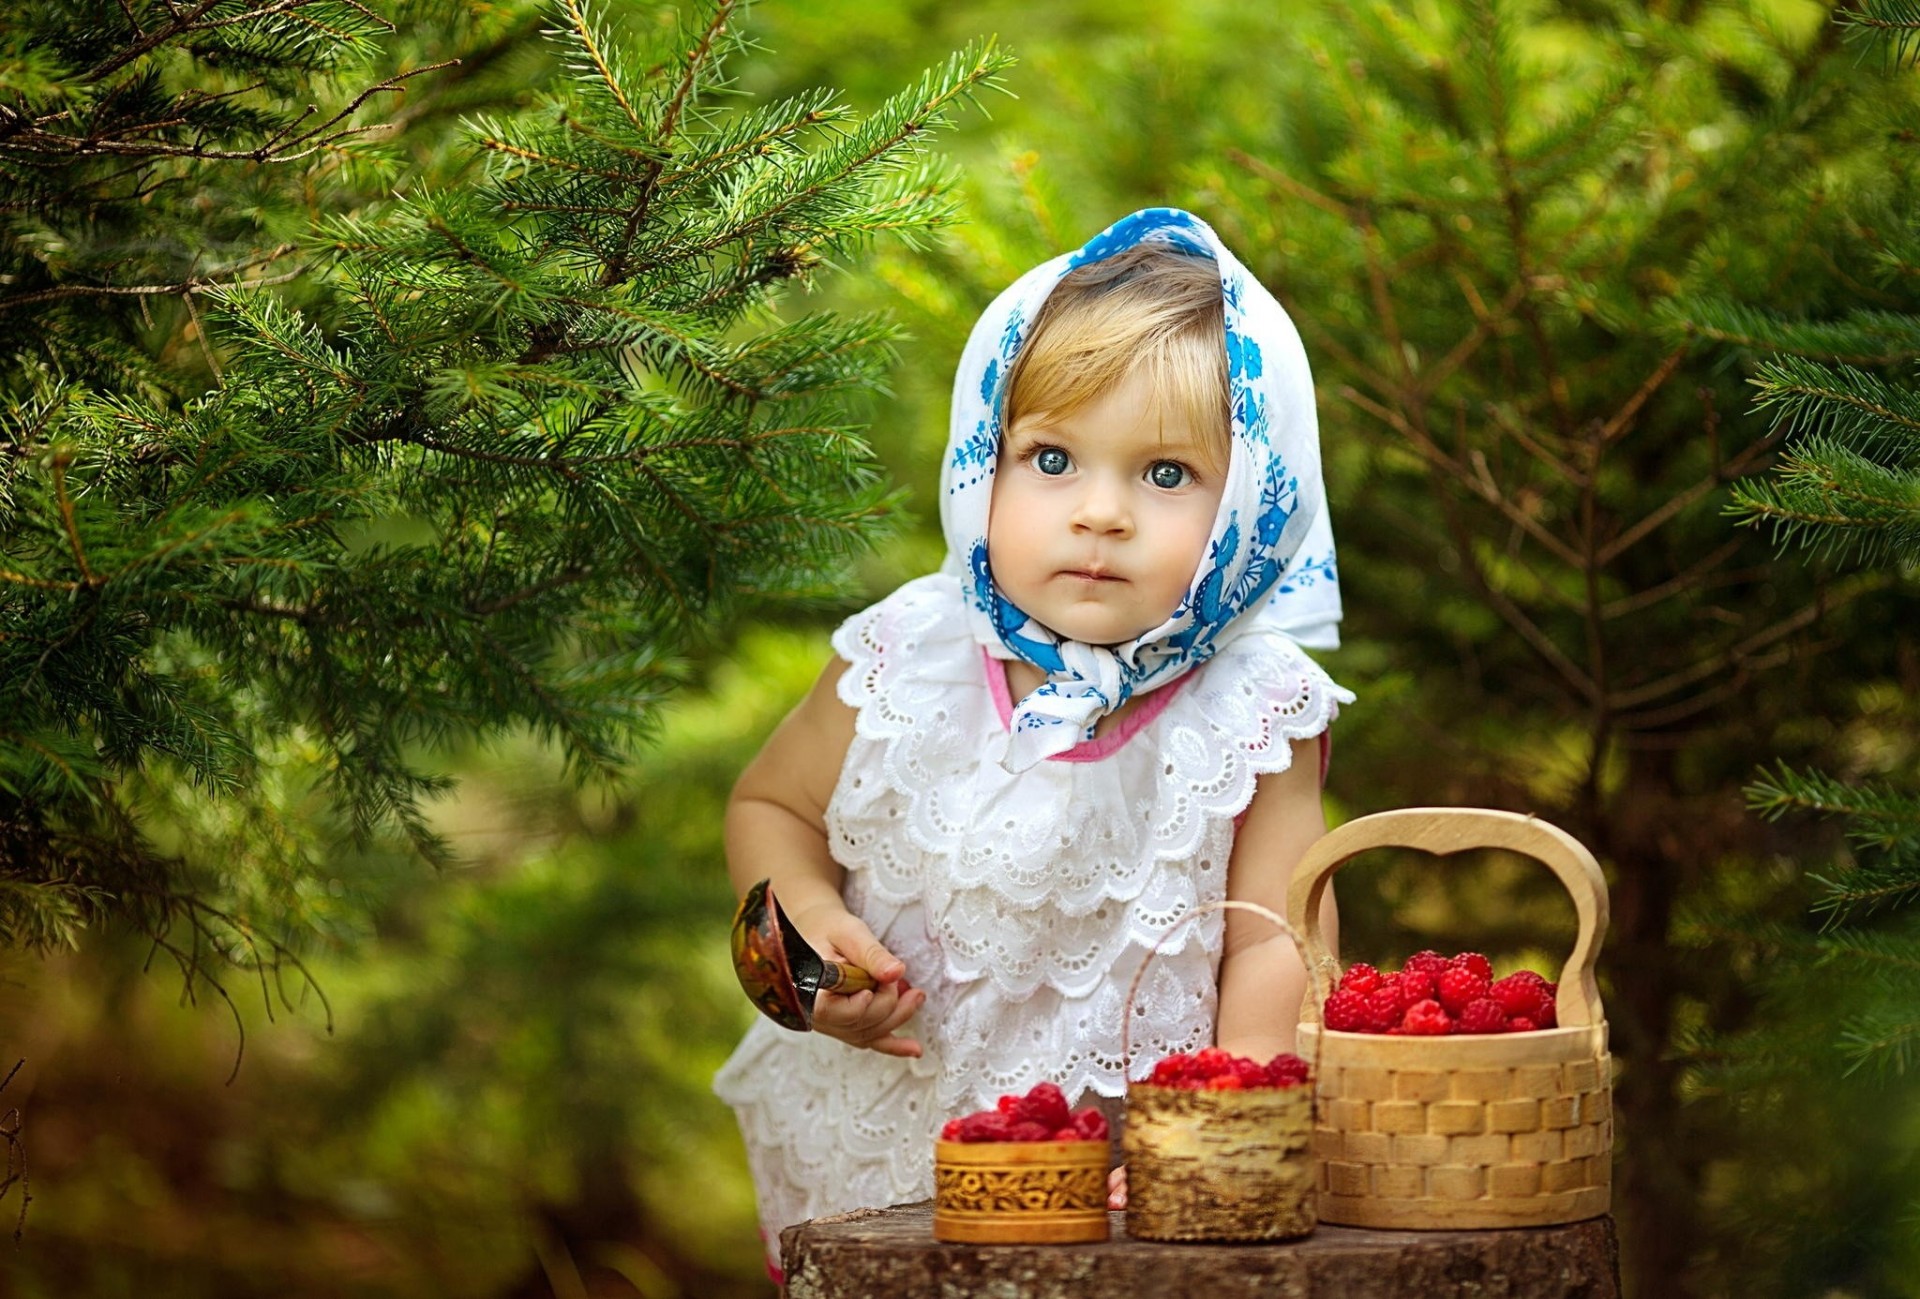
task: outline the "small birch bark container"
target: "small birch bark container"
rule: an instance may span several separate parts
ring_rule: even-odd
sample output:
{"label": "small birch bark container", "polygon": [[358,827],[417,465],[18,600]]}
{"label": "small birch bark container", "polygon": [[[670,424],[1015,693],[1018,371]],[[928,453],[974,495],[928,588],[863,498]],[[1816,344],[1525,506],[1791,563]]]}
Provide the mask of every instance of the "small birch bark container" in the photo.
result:
{"label": "small birch bark container", "polygon": [[[1310,1234],[1315,1225],[1316,1171],[1312,1153],[1313,1093],[1319,1070],[1317,1062],[1307,1083],[1289,1088],[1199,1091],[1129,1081],[1123,1146],[1128,1170],[1127,1233],[1133,1238],[1161,1241],[1252,1241],[1290,1239]],[[1174,926],[1216,909],[1247,910],[1274,922],[1298,947],[1300,939],[1282,917],[1258,904],[1229,900],[1192,911]],[[1130,1026],[1133,997],[1156,945],[1130,984],[1125,1013]],[[1123,1058],[1131,1059],[1127,1030],[1123,1027]]]}
{"label": "small birch bark container", "polygon": [[935,1151],[935,1196],[933,1233],[936,1240],[975,1243],[1062,1243],[1104,1241],[1110,1236],[1106,1204],[1109,1145],[1107,1141],[966,1143],[938,1139]]}
{"label": "small birch bark container", "polygon": [[[1380,813],[1350,821],[1319,840],[1296,866],[1289,892],[1289,910],[1303,917],[1304,943],[1315,988],[1303,1004],[1298,1043],[1320,1060],[1315,1148],[1320,1160],[1318,1215],[1329,1223],[1383,1229],[1501,1228],[1569,1223],[1609,1212],[1612,1141],[1611,1060],[1594,970],[1609,911],[1604,877],[1590,852],[1567,832],[1531,816],[1479,808],[1416,808]],[[1551,869],[1574,899],[1579,933],[1558,985],[1555,1029],[1509,1034],[1415,1037],[1327,1030],[1321,1022],[1321,1001],[1339,972],[1317,926],[1321,897],[1334,872],[1358,854],[1380,847],[1414,848],[1440,855],[1487,847],[1532,855]]]}

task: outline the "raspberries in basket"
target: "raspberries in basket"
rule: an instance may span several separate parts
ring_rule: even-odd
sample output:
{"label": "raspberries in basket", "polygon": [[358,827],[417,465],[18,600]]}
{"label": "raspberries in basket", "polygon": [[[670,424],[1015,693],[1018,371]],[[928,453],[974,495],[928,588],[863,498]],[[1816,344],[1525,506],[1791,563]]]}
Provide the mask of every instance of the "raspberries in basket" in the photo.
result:
{"label": "raspberries in basket", "polygon": [[1025,1096],[1005,1095],[999,1097],[995,1108],[948,1120],[939,1134],[943,1140],[976,1143],[991,1142],[1108,1141],[1109,1129],[1105,1116],[1093,1106],[1070,1112],[1062,1090],[1051,1081],[1036,1084]]}
{"label": "raspberries in basket", "polygon": [[1157,1062],[1148,1080],[1150,1084],[1189,1090],[1245,1090],[1287,1088],[1303,1084],[1308,1080],[1308,1066],[1302,1058],[1291,1053],[1283,1053],[1264,1064],[1248,1058],[1236,1056],[1218,1047],[1209,1047],[1195,1053],[1181,1053],[1166,1057]]}
{"label": "raspberries in basket", "polygon": [[1323,1016],[1326,1027],[1338,1031],[1415,1036],[1524,1032],[1556,1027],[1556,984],[1527,969],[1494,981],[1489,960],[1479,953],[1467,952],[1448,958],[1429,950],[1410,957],[1399,972],[1384,972],[1363,962],[1350,966],[1326,1001]]}

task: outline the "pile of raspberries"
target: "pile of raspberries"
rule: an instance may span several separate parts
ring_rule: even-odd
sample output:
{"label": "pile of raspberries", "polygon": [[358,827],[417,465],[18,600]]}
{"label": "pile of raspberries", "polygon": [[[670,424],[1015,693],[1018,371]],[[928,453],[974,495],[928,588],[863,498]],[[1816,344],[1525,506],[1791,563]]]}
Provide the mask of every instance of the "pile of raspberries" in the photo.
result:
{"label": "pile of raspberries", "polygon": [[1387,974],[1363,962],[1347,968],[1336,989],[1326,1000],[1323,1015],[1326,1028],[1339,1031],[1415,1036],[1525,1032],[1556,1027],[1556,984],[1531,971],[1520,971],[1495,981],[1487,957],[1468,951],[1448,959],[1429,949],[1410,957],[1401,971]]}
{"label": "pile of raspberries", "polygon": [[1099,1110],[1089,1106],[1070,1113],[1064,1094],[1055,1083],[1044,1081],[1035,1085],[1025,1096],[1005,1095],[998,1098],[996,1108],[948,1120],[940,1132],[942,1140],[975,1143],[987,1142],[1108,1141],[1109,1123]]}
{"label": "pile of raspberries", "polygon": [[1281,1053],[1264,1065],[1249,1058],[1232,1055],[1219,1047],[1209,1047],[1195,1053],[1179,1053],[1158,1061],[1147,1081],[1153,1085],[1189,1090],[1245,1090],[1292,1087],[1306,1083],[1309,1075],[1308,1063],[1294,1053]]}

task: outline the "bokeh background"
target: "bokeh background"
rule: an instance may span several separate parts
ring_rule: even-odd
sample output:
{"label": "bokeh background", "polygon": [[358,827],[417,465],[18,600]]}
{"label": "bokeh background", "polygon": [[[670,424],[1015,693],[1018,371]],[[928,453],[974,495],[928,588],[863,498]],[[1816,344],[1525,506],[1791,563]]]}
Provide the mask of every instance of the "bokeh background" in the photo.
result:
{"label": "bokeh background", "polygon": [[[460,860],[435,870],[398,847],[340,851],[297,940],[317,986],[283,1008],[238,982],[234,1006],[186,1002],[178,974],[134,935],[99,929],[73,951],[0,954],[0,1071],[24,1060],[0,1101],[17,1109],[33,1199],[19,1243],[0,1241],[0,1292],[24,1297],[767,1295],[739,1138],[707,1084],[752,1015],[728,971],[721,812],[732,777],[822,667],[834,622],[940,559],[933,500],[949,375],[973,315],[1017,273],[1139,206],[1173,202],[1207,217],[1296,314],[1315,364],[1348,613],[1343,647],[1323,660],[1360,698],[1339,720],[1327,804],[1335,820],[1404,804],[1469,803],[1542,812],[1594,843],[1615,882],[1615,924],[1602,975],[1621,1066],[1617,1191],[1630,1287],[1641,1297],[1920,1295],[1920,1101],[1911,1074],[1846,1039],[1848,1013],[1883,977],[1819,944],[1818,876],[1846,868],[1847,844],[1817,816],[1760,817],[1745,791],[1778,759],[1856,779],[1914,778],[1920,674],[1914,574],[1846,553],[1800,551],[1726,516],[1731,480],[1767,469],[1779,444],[1748,383],[1775,321],[1914,310],[1913,268],[1890,274],[1880,234],[1913,212],[1914,74],[1842,35],[1831,6],[1799,0],[1244,5],[1126,1],[762,0],[746,17],[760,48],[733,67],[738,104],[828,85],[865,111],[970,40],[995,34],[1020,63],[932,146],[951,163],[963,220],[920,249],[881,242],[817,276],[805,305],[888,312],[905,330],[891,386],[868,403],[873,454],[906,495],[893,532],[832,593],[713,629],[629,771],[583,784],[531,735],[426,757],[458,781],[430,812]],[[1571,939],[1572,906],[1523,862],[1365,861],[1340,879],[1346,957],[1393,961],[1428,945],[1554,972]],[[391,66],[465,59],[410,89],[398,142],[410,185],[456,184],[473,162],[462,121],[527,103],[566,69],[534,4],[472,1],[400,12]],[[614,1],[600,11],[616,28],[657,22],[657,7]],[[1859,365],[1910,366],[1917,340],[1902,334]]]}

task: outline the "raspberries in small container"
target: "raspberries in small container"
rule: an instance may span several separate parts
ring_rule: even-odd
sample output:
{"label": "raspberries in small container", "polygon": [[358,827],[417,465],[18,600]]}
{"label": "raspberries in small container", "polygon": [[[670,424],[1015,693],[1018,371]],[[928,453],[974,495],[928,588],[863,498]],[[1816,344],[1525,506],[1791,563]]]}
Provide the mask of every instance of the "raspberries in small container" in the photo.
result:
{"label": "raspberries in small container", "polygon": [[940,1132],[941,1139],[966,1143],[1074,1141],[1108,1141],[1110,1131],[1104,1114],[1090,1106],[1071,1113],[1062,1090],[1051,1081],[1036,1084],[1025,1096],[1002,1095],[995,1108],[948,1120]]}
{"label": "raspberries in small container", "polygon": [[1293,1053],[1282,1053],[1264,1064],[1245,1057],[1235,1056],[1217,1047],[1210,1047],[1194,1053],[1181,1053],[1166,1057],[1157,1062],[1147,1082],[1156,1085],[1187,1090],[1251,1090],[1295,1087],[1307,1082],[1309,1071],[1306,1062]]}
{"label": "raspberries in small container", "polygon": [[1144,1240],[1186,1241],[1203,1240],[1236,1241],[1288,1239],[1310,1233],[1315,1220],[1314,1090],[1307,1061],[1285,1052],[1264,1063],[1215,1047],[1165,1057],[1128,1089],[1124,1155],[1128,1169],[1127,1232]]}
{"label": "raspberries in small container", "polygon": [[1409,1036],[1430,1036],[1524,1032],[1556,1027],[1556,985],[1533,971],[1520,971],[1495,981],[1490,963],[1482,953],[1464,952],[1450,958],[1425,950],[1409,958],[1399,972],[1385,972],[1363,962],[1350,966],[1324,1004],[1323,1019],[1327,1028],[1338,1031]]}

